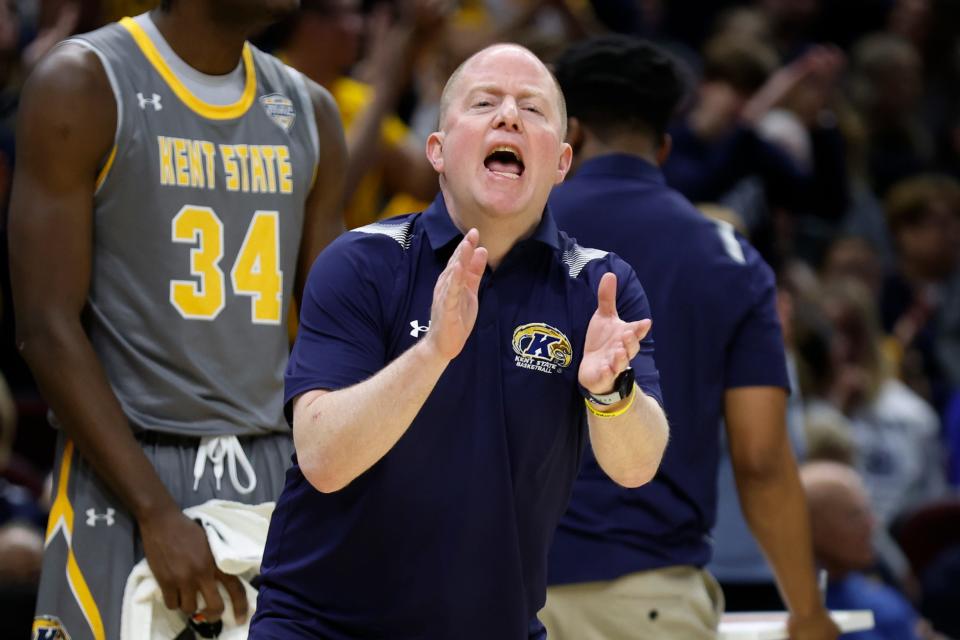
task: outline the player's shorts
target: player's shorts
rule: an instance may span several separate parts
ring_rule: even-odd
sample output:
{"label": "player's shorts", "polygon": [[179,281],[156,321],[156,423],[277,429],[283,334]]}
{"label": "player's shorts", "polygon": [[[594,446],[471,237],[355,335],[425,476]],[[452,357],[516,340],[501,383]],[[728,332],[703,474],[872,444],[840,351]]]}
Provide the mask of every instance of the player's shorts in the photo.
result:
{"label": "player's shorts", "polygon": [[[77,452],[72,442],[61,433],[58,438],[53,481],[53,502],[45,538],[45,550],[32,638],[36,640],[117,640],[120,635],[121,604],[126,581],[135,564],[144,557],[135,521]],[[208,443],[203,469],[197,463],[201,439],[148,432],[136,436],[169,492],[183,509],[215,498],[253,504],[277,500],[283,487],[286,469],[291,465],[292,441],[289,433],[238,438],[246,457],[225,451],[216,441]],[[250,486],[250,469],[255,474],[256,486],[248,493],[241,493]],[[215,470],[214,458],[223,460],[219,482]],[[230,457],[234,458],[235,473],[231,473]]]}

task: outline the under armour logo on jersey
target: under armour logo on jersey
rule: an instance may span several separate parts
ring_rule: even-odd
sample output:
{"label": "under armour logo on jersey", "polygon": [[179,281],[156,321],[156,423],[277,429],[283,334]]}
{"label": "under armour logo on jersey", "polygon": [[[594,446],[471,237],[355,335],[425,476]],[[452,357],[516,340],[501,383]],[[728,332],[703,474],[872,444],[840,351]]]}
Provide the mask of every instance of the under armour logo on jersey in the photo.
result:
{"label": "under armour logo on jersey", "polygon": [[108,526],[113,526],[115,523],[115,510],[112,508],[107,508],[104,513],[97,513],[94,508],[88,508],[85,513],[87,517],[86,522],[87,526],[92,527],[97,526],[98,522],[104,522]]}
{"label": "under armour logo on jersey", "polygon": [[430,321],[425,325],[420,325],[417,320],[413,320],[409,323],[412,328],[410,335],[415,338],[418,338],[421,333],[425,333],[429,330],[430,326]]}
{"label": "under armour logo on jersey", "polygon": [[136,95],[138,100],[139,106],[142,110],[145,110],[148,104],[152,105],[155,111],[162,111],[161,96],[153,92],[151,98],[145,98],[142,93],[138,92]]}

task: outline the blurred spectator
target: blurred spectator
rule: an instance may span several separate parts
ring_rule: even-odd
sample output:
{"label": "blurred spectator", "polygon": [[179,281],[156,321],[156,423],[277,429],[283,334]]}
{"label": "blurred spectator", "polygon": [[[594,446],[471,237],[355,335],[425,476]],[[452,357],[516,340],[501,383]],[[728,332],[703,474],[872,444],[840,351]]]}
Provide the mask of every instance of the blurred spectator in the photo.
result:
{"label": "blurred spectator", "polygon": [[31,626],[42,557],[43,535],[46,513],[37,502],[37,495],[12,480],[17,478],[19,469],[27,465],[12,452],[16,423],[16,409],[8,388],[0,371],[0,638],[21,638],[27,636]]}
{"label": "blurred spectator", "polygon": [[821,9],[821,0],[758,0],[756,4],[768,22],[776,48],[786,59],[790,59],[807,46],[815,37],[814,32]]}
{"label": "blurred spectator", "polygon": [[939,167],[960,178],[960,140],[956,139],[960,117],[960,12],[960,4],[954,0],[895,0],[887,18],[887,30],[909,41],[915,48],[923,60],[924,74],[923,81],[922,110],[924,123],[932,133],[937,146],[936,152]]}
{"label": "blurred spectator", "polygon": [[[289,64],[331,91],[339,107],[347,135],[349,162],[347,176],[345,221],[349,229],[377,220],[391,196],[402,192],[424,201],[430,201],[438,190],[436,174],[428,163],[420,141],[410,138],[408,129],[396,113],[402,93],[410,84],[416,59],[440,26],[446,10],[444,0],[413,0],[399,3],[397,16],[391,19],[387,5],[381,5],[373,19],[362,14],[360,0],[303,0],[300,12],[273,35],[279,39],[279,55]],[[370,85],[347,74],[352,67],[364,68],[370,77]],[[368,50],[364,60],[360,60],[361,42],[366,33]]]}
{"label": "blurred spectator", "polygon": [[848,421],[839,412],[808,409],[805,413],[804,435],[806,444],[807,459],[811,461],[819,460],[837,462],[851,467],[855,462],[856,456],[856,448],[851,435]]}
{"label": "blurred spectator", "polygon": [[930,169],[934,153],[933,139],[923,124],[919,110],[922,93],[923,64],[914,46],[908,41],[895,35],[879,33],[866,36],[853,47],[851,62],[850,95],[865,128],[865,170],[871,185],[877,194],[883,196],[889,187],[899,180]]}
{"label": "blurred spectator", "polygon": [[820,269],[821,279],[826,283],[847,279],[853,279],[861,283],[868,291],[872,299],[877,300],[881,294],[883,283],[883,267],[877,252],[869,242],[862,237],[854,236],[840,236],[833,240],[826,250],[823,262]]}
{"label": "blurred spectator", "polygon": [[810,509],[814,548],[818,561],[828,574],[826,602],[829,609],[868,609],[874,612],[875,628],[869,631],[845,634],[845,638],[861,640],[908,640],[921,638],[922,620],[905,597],[890,587],[871,580],[863,572],[871,568],[876,560],[871,540],[874,519],[862,481],[854,470],[836,462],[819,461],[805,464],[800,472]]}
{"label": "blurred spectator", "polygon": [[28,524],[18,523],[0,524],[0,638],[27,638],[31,629],[41,565],[43,546],[42,531]]}
{"label": "blurred spectator", "polygon": [[[669,184],[695,203],[706,202],[721,202],[748,177],[759,176],[765,194],[763,199],[785,204],[793,201],[801,186],[804,176],[801,167],[783,150],[762,140],[743,116],[749,102],[777,68],[778,60],[774,51],[760,43],[721,36],[705,45],[702,79],[696,91],[696,102],[683,120],[670,129],[672,150],[663,170]],[[738,205],[724,202],[737,210],[750,228],[754,228],[763,213],[757,211],[758,204]]]}
{"label": "blurred spectator", "polygon": [[46,524],[46,510],[39,505],[42,489],[42,481],[32,466],[13,451],[17,420],[16,409],[13,398],[1,371],[0,374],[0,526],[13,522],[21,522],[41,530]]}
{"label": "blurred spectator", "polygon": [[942,408],[953,389],[960,388],[960,182],[942,175],[923,175],[899,183],[886,198],[887,220],[897,251],[896,270],[885,283],[882,306],[884,324],[907,354],[914,352],[919,359],[922,372],[932,384],[932,400]]}
{"label": "blurred spectator", "polygon": [[939,438],[940,424],[935,412],[923,399],[891,375],[882,351],[882,338],[874,303],[863,286],[851,279],[831,283],[824,287],[821,299],[822,309],[829,323],[828,358],[819,376],[817,394],[821,401],[846,416],[856,448],[856,466],[864,476],[875,514],[885,529],[898,515],[926,501],[940,497],[946,492],[944,455]]}
{"label": "blurred spectator", "polygon": [[43,538],[39,530],[27,524],[19,523],[11,523],[0,526],[0,584],[7,585],[14,583],[36,583],[39,579],[42,555]]}

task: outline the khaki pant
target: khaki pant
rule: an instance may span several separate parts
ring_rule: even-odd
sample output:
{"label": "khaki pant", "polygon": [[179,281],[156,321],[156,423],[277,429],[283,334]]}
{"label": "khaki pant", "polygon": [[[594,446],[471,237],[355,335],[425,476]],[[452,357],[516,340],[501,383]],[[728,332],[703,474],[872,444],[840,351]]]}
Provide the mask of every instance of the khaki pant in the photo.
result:
{"label": "khaki pant", "polygon": [[547,628],[549,640],[715,640],[723,606],[723,596],[720,586],[708,572],[694,567],[677,566],[629,574],[613,581],[572,584],[550,587],[547,591],[546,605],[538,615]]}

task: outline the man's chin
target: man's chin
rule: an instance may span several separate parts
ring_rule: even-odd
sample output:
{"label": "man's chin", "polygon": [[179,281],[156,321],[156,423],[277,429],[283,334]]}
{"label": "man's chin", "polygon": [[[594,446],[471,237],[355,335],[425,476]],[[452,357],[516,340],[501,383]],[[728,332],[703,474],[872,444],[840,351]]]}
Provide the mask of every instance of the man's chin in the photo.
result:
{"label": "man's chin", "polygon": [[523,215],[526,208],[520,198],[501,193],[495,193],[493,194],[488,194],[486,198],[480,199],[479,203],[484,213],[489,217],[497,219],[508,219]]}

